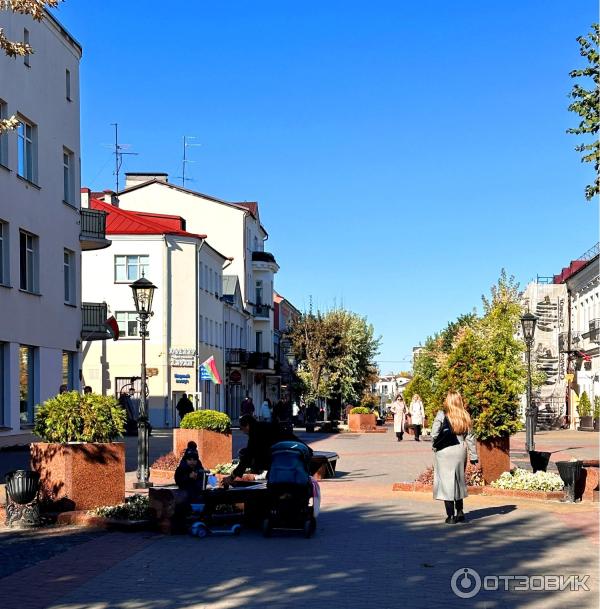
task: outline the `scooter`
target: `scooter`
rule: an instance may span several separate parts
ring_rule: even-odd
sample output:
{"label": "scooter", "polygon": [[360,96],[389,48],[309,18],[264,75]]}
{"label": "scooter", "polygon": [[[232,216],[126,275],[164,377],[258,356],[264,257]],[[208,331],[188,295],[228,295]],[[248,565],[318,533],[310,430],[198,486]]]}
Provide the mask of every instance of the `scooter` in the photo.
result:
{"label": "scooter", "polygon": [[212,535],[230,536],[239,536],[241,532],[241,524],[233,524],[230,528],[220,529],[213,529],[203,522],[194,522],[190,528],[190,534],[197,537],[202,538]]}

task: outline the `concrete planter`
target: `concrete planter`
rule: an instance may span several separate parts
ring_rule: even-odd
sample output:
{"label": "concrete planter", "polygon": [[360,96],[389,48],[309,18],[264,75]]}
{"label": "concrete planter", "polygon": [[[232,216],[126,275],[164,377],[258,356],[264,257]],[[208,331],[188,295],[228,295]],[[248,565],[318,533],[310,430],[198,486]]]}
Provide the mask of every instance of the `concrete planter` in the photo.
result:
{"label": "concrete planter", "polygon": [[505,436],[486,440],[478,440],[477,445],[479,460],[482,469],[482,473],[485,483],[488,484],[498,479],[502,473],[510,471],[510,436]]}
{"label": "concrete planter", "polygon": [[125,496],[125,444],[120,442],[108,443],[76,443],[60,444],[39,442],[31,444],[30,449],[31,468],[40,473],[40,492],[42,500],[52,503],[56,511],[81,510],[89,510],[97,507],[121,504]]}
{"label": "concrete planter", "polygon": [[375,414],[349,414],[348,420],[349,430],[354,432],[361,431],[370,431],[375,430],[377,426],[376,424],[377,418]]}
{"label": "concrete planter", "polygon": [[594,421],[593,416],[582,416],[581,418],[580,416],[579,429],[582,431],[594,431]]}
{"label": "concrete planter", "polygon": [[[536,500],[548,501],[553,500],[555,501],[564,499],[564,491],[535,491],[494,488],[490,486],[467,486],[468,495],[500,496]],[[400,482],[393,485],[392,491],[416,492],[433,493],[433,486],[416,482]]]}
{"label": "concrete planter", "polygon": [[181,455],[186,448],[189,441],[194,441],[197,445],[201,462],[206,469],[210,469],[219,464],[232,462],[232,435],[203,429],[189,429],[175,428],[173,435],[173,452],[177,455]]}
{"label": "concrete planter", "polygon": [[163,470],[154,468],[150,468],[150,480],[154,485],[161,486],[171,485],[175,484],[174,475],[175,474],[174,470]]}

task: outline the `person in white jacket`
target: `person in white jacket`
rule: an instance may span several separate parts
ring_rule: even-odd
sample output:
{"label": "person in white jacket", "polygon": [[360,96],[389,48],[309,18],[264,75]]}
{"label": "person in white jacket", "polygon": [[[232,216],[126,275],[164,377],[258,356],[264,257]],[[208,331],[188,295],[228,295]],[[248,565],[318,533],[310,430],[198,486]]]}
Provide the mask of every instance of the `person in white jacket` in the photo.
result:
{"label": "person in white jacket", "polygon": [[410,408],[411,420],[414,431],[415,441],[420,441],[421,431],[424,421],[424,408],[422,400],[418,394],[414,394],[411,401]]}
{"label": "person in white jacket", "polygon": [[258,418],[260,421],[271,422],[272,418],[272,414],[269,402],[266,398],[263,402],[259,411],[259,416]]}
{"label": "person in white jacket", "polygon": [[404,427],[406,424],[406,417],[408,410],[401,394],[398,394],[395,401],[392,404],[390,410],[393,414],[394,418],[394,431],[398,441],[402,441],[404,432]]}

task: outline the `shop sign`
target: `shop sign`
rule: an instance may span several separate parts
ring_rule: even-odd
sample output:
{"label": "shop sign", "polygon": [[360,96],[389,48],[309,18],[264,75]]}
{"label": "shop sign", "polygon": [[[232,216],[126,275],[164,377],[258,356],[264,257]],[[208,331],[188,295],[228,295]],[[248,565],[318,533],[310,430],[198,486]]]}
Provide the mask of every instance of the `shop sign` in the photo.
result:
{"label": "shop sign", "polygon": [[189,384],[190,380],[190,375],[188,374],[175,374],[174,373],[175,383],[180,384]]}
{"label": "shop sign", "polygon": [[196,362],[196,350],[193,348],[180,348],[174,347],[169,349],[170,364],[174,367],[194,367]]}
{"label": "shop sign", "polygon": [[241,372],[238,370],[232,370],[230,373],[229,378],[231,383],[241,383],[242,377]]}

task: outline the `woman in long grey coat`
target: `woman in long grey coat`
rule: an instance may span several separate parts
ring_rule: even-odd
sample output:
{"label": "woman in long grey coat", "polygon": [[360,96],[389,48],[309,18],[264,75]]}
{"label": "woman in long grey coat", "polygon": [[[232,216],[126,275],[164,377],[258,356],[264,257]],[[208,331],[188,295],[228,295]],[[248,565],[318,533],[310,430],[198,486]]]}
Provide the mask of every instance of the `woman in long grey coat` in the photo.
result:
{"label": "woman in long grey coat", "polygon": [[432,425],[432,444],[435,444],[436,438],[440,435],[446,418],[450,426],[450,436],[455,443],[434,451],[434,475],[433,494],[435,500],[444,500],[447,516],[445,523],[464,522],[463,499],[468,495],[465,480],[465,466],[468,453],[471,463],[475,464],[478,460],[475,439],[472,432],[472,424],[470,414],[466,411],[461,395],[457,392],[450,391],[447,395],[443,405],[443,409],[438,412]]}
{"label": "woman in long grey coat", "polygon": [[406,417],[408,410],[401,394],[398,394],[390,409],[394,417],[394,431],[398,441],[402,441],[404,432],[404,427],[406,423]]}

